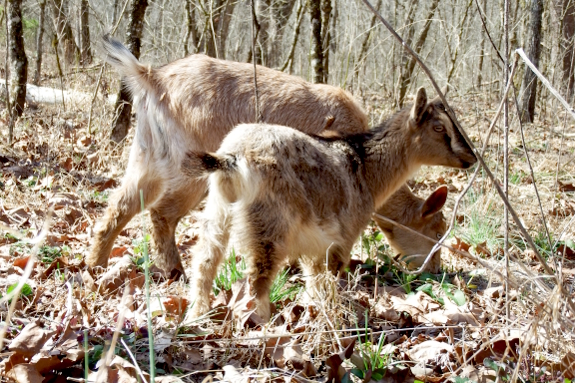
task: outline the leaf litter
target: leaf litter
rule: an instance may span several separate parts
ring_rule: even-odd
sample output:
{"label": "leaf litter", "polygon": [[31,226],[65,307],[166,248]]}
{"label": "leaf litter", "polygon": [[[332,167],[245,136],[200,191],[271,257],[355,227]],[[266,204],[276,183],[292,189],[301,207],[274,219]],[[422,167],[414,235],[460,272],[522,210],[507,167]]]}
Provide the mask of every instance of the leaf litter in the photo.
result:
{"label": "leaf litter", "polygon": [[[386,263],[380,264],[378,273],[371,265],[381,256],[359,247],[353,251],[357,268],[338,279],[325,274],[320,299],[312,300],[300,286],[295,296],[285,296],[273,305],[273,319],[265,324],[255,313],[246,278],[238,279],[214,298],[210,316],[192,322],[186,321],[187,289],[183,280],[167,281],[158,273],[152,273],[150,306],[158,382],[200,382],[205,381],[251,382],[277,381],[288,382],[411,382],[416,380],[438,382],[456,378],[476,380],[512,377],[513,371],[548,382],[574,378],[575,360],[572,312],[566,308],[566,297],[550,283],[538,283],[539,271],[528,251],[517,244],[512,251],[520,263],[514,263],[509,293],[490,270],[503,270],[501,252],[488,241],[473,241],[457,232],[451,244],[457,250],[473,253],[467,258],[443,251],[445,275],[410,277]],[[16,146],[2,149],[0,221],[21,237],[5,234],[0,240],[0,294],[19,282],[29,261],[34,262],[31,277],[26,283],[31,294],[21,293],[6,329],[0,364],[0,378],[21,382],[58,382],[64,376],[74,381],[82,381],[88,373],[88,381],[123,382],[149,381],[147,306],[144,291],[145,280],[138,247],[144,235],[137,218],[117,238],[108,270],[89,271],[83,261],[93,226],[104,212],[110,189],[117,186],[121,175],[117,165],[125,162],[126,152],[107,146],[104,132],[89,135],[82,120],[69,129],[57,124],[52,132],[40,130],[38,135],[21,135]],[[448,185],[452,194],[464,189],[468,174],[442,169],[410,183],[413,189],[423,195],[440,185]],[[574,213],[573,180],[563,178],[557,184],[560,194],[549,209],[551,226],[557,227]],[[186,218],[178,236],[184,264],[190,264],[190,249],[198,237],[191,218]],[[565,284],[573,280],[575,244],[563,240],[554,251],[564,259]],[[48,209],[53,212],[53,223],[36,257],[33,253],[34,242],[47,218]],[[120,335],[108,368],[103,368],[103,360],[117,327]],[[464,230],[471,222],[465,211],[458,211],[457,222]],[[304,283],[295,271],[285,283],[298,287]],[[6,321],[10,301],[0,302],[1,320]],[[505,299],[511,301],[509,323],[505,318]],[[534,180],[525,179],[520,188],[530,188]],[[526,219],[536,221],[534,212],[525,211]],[[477,188],[488,188],[483,180],[477,181]],[[364,235],[373,235],[375,229],[369,228]]]}

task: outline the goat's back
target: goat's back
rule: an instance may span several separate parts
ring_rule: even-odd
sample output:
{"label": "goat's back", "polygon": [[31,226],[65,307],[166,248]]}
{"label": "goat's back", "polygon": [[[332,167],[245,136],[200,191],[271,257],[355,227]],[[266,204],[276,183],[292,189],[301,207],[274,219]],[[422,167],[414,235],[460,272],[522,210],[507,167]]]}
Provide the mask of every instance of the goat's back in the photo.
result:
{"label": "goat's back", "polygon": [[[216,172],[210,176],[210,192],[237,197],[233,202],[246,209],[242,212],[237,212],[232,215],[243,214],[254,209],[250,205],[261,203],[269,204],[273,209],[262,209],[262,220],[284,221],[294,235],[299,236],[312,232],[324,232],[319,237],[329,237],[329,241],[352,243],[370,219],[373,208],[373,201],[362,176],[361,161],[351,147],[342,142],[333,143],[309,136],[297,130],[282,126],[263,124],[245,124],[237,127],[226,137],[216,155],[233,158],[236,163],[234,174]],[[269,217],[269,214],[279,214],[277,218]],[[310,238],[319,236],[310,234]]]}
{"label": "goat's back", "polygon": [[[191,130],[200,147],[208,151],[216,150],[224,136],[237,124],[255,122],[255,97],[253,75],[253,65],[242,63],[220,60],[197,54],[178,60],[159,68],[152,70],[155,82],[159,88],[160,102],[165,102],[174,118],[181,128]],[[368,123],[366,115],[350,94],[339,88],[327,85],[309,83],[298,77],[264,67],[258,65],[257,72],[260,111],[264,123],[285,125],[307,133],[320,133],[326,126],[326,118],[334,117],[330,130],[341,132],[360,132],[368,130]]]}

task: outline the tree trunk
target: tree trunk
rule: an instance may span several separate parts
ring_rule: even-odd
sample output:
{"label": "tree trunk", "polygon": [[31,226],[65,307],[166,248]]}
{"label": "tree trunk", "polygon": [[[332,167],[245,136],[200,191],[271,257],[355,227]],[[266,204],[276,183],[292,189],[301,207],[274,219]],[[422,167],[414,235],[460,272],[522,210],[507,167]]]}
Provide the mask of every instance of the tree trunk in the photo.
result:
{"label": "tree trunk", "polygon": [[41,72],[43,49],[43,37],[44,33],[45,13],[46,0],[40,0],[39,5],[40,9],[39,20],[36,39],[36,53],[35,70],[33,82],[37,87],[40,83]]}
{"label": "tree trunk", "polygon": [[[133,0],[129,12],[129,17],[126,40],[126,46],[136,58],[140,58],[141,40],[143,32],[145,14],[148,4],[148,0]],[[121,142],[127,135],[130,125],[132,107],[130,103],[131,97],[127,90],[123,81],[122,81],[115,107],[115,118],[113,122],[113,127],[111,135],[111,140],[117,143]]]}
{"label": "tree trunk", "polygon": [[198,31],[195,15],[195,7],[192,0],[186,0],[186,9],[187,25],[187,29],[186,36],[184,42],[184,57],[190,55],[189,46],[189,41],[191,37],[194,48],[194,52],[198,52],[199,34],[199,29]]}
{"label": "tree trunk", "polygon": [[[285,47],[284,42],[285,34],[289,19],[293,12],[297,12],[295,6],[298,1],[294,0],[276,0],[271,10],[271,14],[274,33],[274,38],[270,45],[269,56],[271,60],[268,60],[268,67],[278,67],[281,61],[283,52]],[[298,19],[297,16],[295,22],[297,23]]]}
{"label": "tree trunk", "polygon": [[[377,16],[374,14],[371,19],[368,31],[365,35],[361,45],[360,51],[358,57],[354,66],[354,80],[357,81],[358,79],[360,66],[364,65],[363,61],[364,61],[367,55],[367,49],[377,20]],[[381,9],[382,0],[378,0],[376,5],[376,9],[379,13],[380,7]]]}
{"label": "tree trunk", "polygon": [[324,83],[323,58],[323,48],[321,36],[322,27],[321,12],[321,0],[309,0],[309,4],[311,27],[312,36],[311,45],[311,63],[313,71],[313,83]]}
{"label": "tree trunk", "polygon": [[269,44],[270,29],[271,9],[271,0],[255,0],[255,6],[257,19],[259,26],[255,52],[255,56],[256,64],[261,65],[268,65],[270,50],[268,46]]}
{"label": "tree trunk", "polygon": [[298,6],[296,16],[295,26],[293,34],[292,44],[290,50],[284,63],[280,70],[283,71],[287,69],[289,74],[292,74],[293,64],[295,51],[299,38],[300,31],[303,18],[304,10],[304,5],[302,0],[298,1]]}
{"label": "tree trunk", "polygon": [[321,38],[323,50],[323,69],[324,74],[323,76],[324,80],[327,84],[329,73],[329,64],[330,42],[331,39],[330,24],[331,13],[333,9],[332,0],[322,0],[321,6],[322,18],[322,29]]}
{"label": "tree trunk", "polygon": [[27,73],[28,63],[24,48],[22,17],[22,0],[8,0],[7,6],[8,6],[7,12],[8,44],[10,63],[10,98],[9,103],[12,116],[16,118],[21,116],[24,109],[26,93]]}
{"label": "tree trunk", "polygon": [[[400,84],[399,99],[399,107],[401,108],[403,104],[407,90],[411,82],[411,78],[415,67],[416,61],[411,57],[407,62],[401,74]],[[419,55],[427,38],[428,34],[432,21],[433,16],[438,6],[439,0],[433,0],[430,7],[424,26],[420,34],[418,39],[412,49]]]}
{"label": "tree trunk", "polygon": [[574,52],[573,40],[575,33],[575,2],[572,0],[559,0],[559,14],[563,15],[562,26],[561,50],[563,53],[562,73],[563,71],[563,83],[566,84],[566,91],[568,100],[572,97],[575,83],[574,80],[575,79],[573,66]]}
{"label": "tree trunk", "polygon": [[58,36],[58,45],[63,47],[64,51],[64,57],[65,61],[68,65],[74,63],[79,52],[79,50],[75,42],[70,24],[68,20],[68,0],[53,0],[53,15],[56,28],[56,32]]}
{"label": "tree trunk", "polygon": [[[529,38],[527,46],[527,53],[528,57],[533,63],[538,68],[541,51],[541,34],[542,26],[543,0],[532,0],[531,7],[531,12],[529,26]],[[526,65],[520,92],[521,96],[521,104],[520,102],[521,114],[520,118],[522,122],[533,122],[535,109],[537,85],[537,80],[535,75]]]}
{"label": "tree trunk", "polygon": [[[403,49],[401,51],[401,60],[399,88],[398,106],[401,108],[408,88],[411,80],[411,73],[406,72],[410,65],[411,56]],[[414,33],[414,28],[413,23],[418,3],[418,0],[411,0],[407,11],[406,20],[404,24],[406,27],[406,32],[404,39],[407,45],[411,46]]]}
{"label": "tree trunk", "polygon": [[92,61],[92,55],[90,47],[89,15],[89,11],[88,0],[80,0],[80,46],[81,64],[84,65],[90,64]]}

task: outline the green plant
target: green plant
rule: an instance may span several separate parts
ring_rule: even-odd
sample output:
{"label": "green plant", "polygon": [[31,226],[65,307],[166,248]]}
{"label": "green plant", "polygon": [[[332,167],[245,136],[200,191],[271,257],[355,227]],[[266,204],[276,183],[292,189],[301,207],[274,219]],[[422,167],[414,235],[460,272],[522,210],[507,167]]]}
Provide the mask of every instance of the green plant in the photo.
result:
{"label": "green plant", "polygon": [[234,249],[231,250],[230,256],[226,260],[219,270],[214,282],[213,290],[215,295],[217,295],[222,291],[226,291],[230,290],[232,285],[237,281],[244,277],[243,273],[246,269],[246,264],[242,257],[239,263]]}
{"label": "green plant", "polygon": [[292,285],[286,286],[289,276],[289,268],[287,268],[276,277],[272,285],[270,293],[270,301],[273,303],[279,302],[288,299],[293,300],[298,293],[301,289],[301,285]]}
{"label": "green plant", "polygon": [[71,251],[69,247],[65,245],[61,247],[56,246],[52,247],[52,246],[45,245],[39,248],[38,256],[43,263],[50,263],[54,261],[58,257],[70,255]]}
{"label": "green plant", "polygon": [[369,331],[368,326],[368,312],[366,309],[365,316],[365,335],[362,343],[362,337],[358,335],[359,344],[358,347],[364,364],[362,368],[358,367],[352,369],[350,372],[362,380],[368,377],[376,381],[382,380],[386,373],[389,360],[388,354],[382,354],[383,345],[384,345],[385,336],[383,333],[380,337],[376,347],[369,341],[368,336]]}
{"label": "green plant", "polygon": [[[21,291],[20,289],[19,297],[27,297],[32,295],[33,293],[31,286],[25,283],[22,287]],[[18,283],[17,283],[10,285],[7,289],[6,294],[9,294],[17,288]]]}
{"label": "green plant", "polygon": [[[460,306],[464,305],[466,302],[466,298],[464,293],[454,285],[449,283],[445,282],[445,278],[446,274],[444,272],[442,280],[439,283],[440,288],[447,297],[457,305]],[[444,299],[436,294],[433,290],[433,284],[429,282],[434,282],[430,277],[423,285],[419,286],[416,290],[421,291],[429,295],[433,299],[442,305],[446,304],[445,303]]]}
{"label": "green plant", "polygon": [[140,239],[136,239],[132,241],[134,255],[131,259],[133,263],[137,266],[140,271],[144,271],[146,267],[150,267],[153,262],[149,260],[146,266],[146,254],[151,238],[149,234],[145,234],[143,238]]}
{"label": "green plant", "polygon": [[400,284],[406,293],[408,294],[412,292],[411,283],[415,281],[418,277],[418,275],[414,274],[409,274],[393,269],[392,271],[394,275],[394,278],[398,284]]}

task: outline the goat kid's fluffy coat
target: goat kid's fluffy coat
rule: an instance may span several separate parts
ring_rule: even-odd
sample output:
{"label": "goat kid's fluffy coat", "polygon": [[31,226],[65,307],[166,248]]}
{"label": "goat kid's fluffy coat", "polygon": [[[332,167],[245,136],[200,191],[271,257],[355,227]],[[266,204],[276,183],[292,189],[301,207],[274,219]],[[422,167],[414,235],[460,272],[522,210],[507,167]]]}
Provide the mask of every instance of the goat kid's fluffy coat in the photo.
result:
{"label": "goat kid's fluffy coat", "polygon": [[228,134],[216,154],[190,152],[182,164],[182,171],[195,180],[206,172],[212,172],[199,242],[193,250],[190,300],[195,301],[190,313],[192,318],[210,311],[210,291],[218,268],[222,260],[230,237],[246,259],[251,292],[256,298],[256,313],[266,320],[270,317],[269,293],[271,285],[279,270],[286,262],[298,260],[306,277],[308,292],[315,292],[313,277],[325,269],[326,251],[329,258],[328,267],[334,273],[343,270],[348,264],[353,244],[369,222],[373,213],[422,165],[441,165],[466,169],[476,161],[473,152],[452,124],[441,103],[434,100],[428,104],[425,89],[419,88],[413,108],[400,111],[383,124],[369,132],[346,135],[339,138],[313,137],[288,127],[266,124],[241,124]]}
{"label": "goat kid's fluffy coat", "polygon": [[[220,60],[201,55],[192,55],[158,68],[145,67],[119,42],[105,35],[103,42],[106,60],[122,74],[125,84],[134,96],[134,104],[137,115],[137,126],[126,171],[120,187],[111,195],[106,213],[95,228],[92,246],[86,261],[90,266],[106,266],[115,239],[128,222],[140,211],[139,190],[143,190],[145,207],[150,211],[156,265],[167,272],[174,271],[184,272],[175,239],[175,230],[180,219],[199,204],[206,191],[206,179],[184,177],[179,170],[179,166],[187,151],[216,151],[226,134],[237,124],[254,122],[253,65]],[[258,66],[257,71],[261,115],[266,123],[286,125],[307,133],[318,134],[326,127],[326,118],[331,120],[330,131],[344,134],[368,131],[368,119],[351,95],[343,90],[329,85],[311,84],[295,76]],[[389,204],[416,210],[400,212],[396,207],[391,210],[398,214],[392,218],[410,226],[402,217],[416,217],[418,226],[434,232],[441,229],[436,223],[443,220],[442,213],[436,210],[436,218],[418,216],[422,201],[408,190],[390,198]],[[401,235],[394,243],[397,252],[404,254],[412,254],[413,243],[425,243],[425,254],[431,249],[431,244],[409,235]]]}

